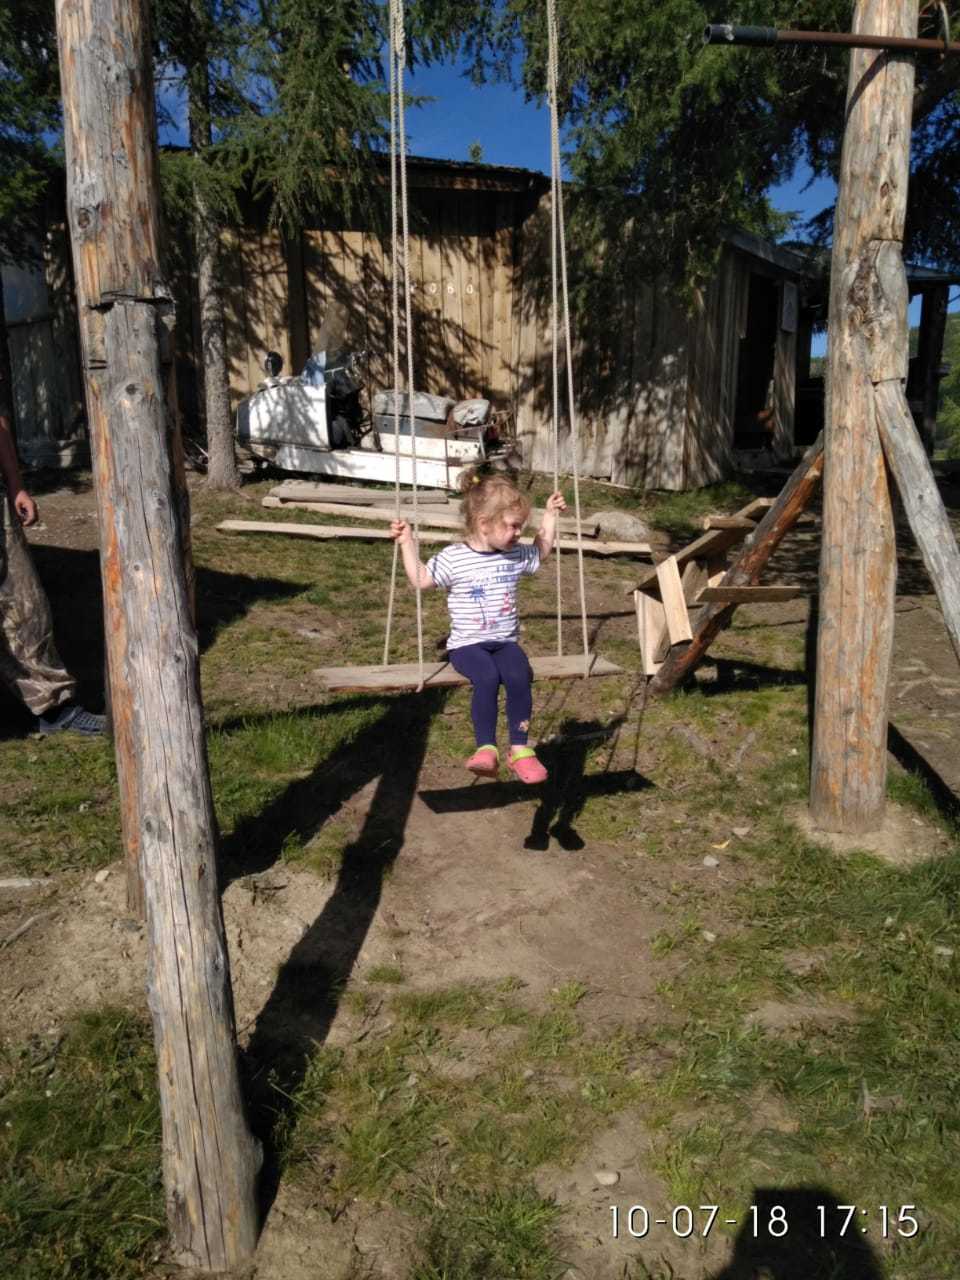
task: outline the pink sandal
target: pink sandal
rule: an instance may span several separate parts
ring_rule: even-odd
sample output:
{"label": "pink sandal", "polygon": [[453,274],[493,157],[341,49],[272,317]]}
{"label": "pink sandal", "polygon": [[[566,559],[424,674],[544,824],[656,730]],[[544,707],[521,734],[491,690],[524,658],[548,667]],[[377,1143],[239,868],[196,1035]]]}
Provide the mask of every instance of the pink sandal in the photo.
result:
{"label": "pink sandal", "polygon": [[497,748],[492,745],[484,745],[477,748],[473,755],[465,762],[465,767],[479,777],[497,778],[499,771],[499,754]]}
{"label": "pink sandal", "polygon": [[524,746],[515,746],[510,749],[507,760],[508,768],[515,773],[519,780],[526,784],[536,784],[545,781],[548,776],[547,771],[535,754],[532,748]]}

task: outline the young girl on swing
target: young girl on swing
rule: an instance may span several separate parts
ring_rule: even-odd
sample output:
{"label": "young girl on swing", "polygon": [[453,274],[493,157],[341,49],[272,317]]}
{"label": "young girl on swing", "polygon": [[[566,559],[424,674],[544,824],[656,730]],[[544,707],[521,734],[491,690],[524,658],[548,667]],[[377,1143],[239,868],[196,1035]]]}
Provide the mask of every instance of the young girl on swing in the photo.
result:
{"label": "young girl on swing", "polygon": [[447,643],[449,662],[473,687],[471,711],[477,746],[465,766],[479,777],[497,777],[500,759],[496,743],[499,685],[504,684],[510,749],[505,763],[524,784],[544,782],[548,773],[527,743],[532,706],[532,672],[526,655],[518,643],[519,623],[516,600],[517,586],[522,575],[535,573],[554,547],[558,514],[567,508],[561,492],[551,494],[532,546],[521,545],[520,537],[531,512],[531,503],[505,475],[469,473],[462,478],[464,540],[447,546],[422,565],[417,555],[410,526],[403,520],[392,521],[391,533],[398,543],[407,575],[412,584],[426,590],[435,586],[446,589],[451,628]]}

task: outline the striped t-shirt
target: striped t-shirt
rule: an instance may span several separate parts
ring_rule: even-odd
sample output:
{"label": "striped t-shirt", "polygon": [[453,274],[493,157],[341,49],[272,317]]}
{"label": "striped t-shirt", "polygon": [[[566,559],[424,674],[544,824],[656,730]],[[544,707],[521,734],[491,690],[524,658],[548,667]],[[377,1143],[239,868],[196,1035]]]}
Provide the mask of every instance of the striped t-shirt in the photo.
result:
{"label": "striped t-shirt", "polygon": [[516,599],[517,584],[521,576],[534,573],[540,568],[540,553],[535,545],[518,545],[507,551],[477,551],[462,542],[445,547],[427,562],[427,570],[435,583],[448,592],[447,601],[452,627],[446,646],[450,650],[486,641],[514,641],[518,639],[519,623]]}

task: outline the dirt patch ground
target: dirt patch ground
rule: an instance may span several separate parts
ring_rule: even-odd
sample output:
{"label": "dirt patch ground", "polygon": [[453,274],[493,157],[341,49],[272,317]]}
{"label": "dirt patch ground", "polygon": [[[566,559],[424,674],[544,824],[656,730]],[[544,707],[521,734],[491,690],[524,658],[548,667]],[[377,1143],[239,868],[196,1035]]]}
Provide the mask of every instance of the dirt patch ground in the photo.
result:
{"label": "dirt patch ground", "polygon": [[[517,783],[465,784],[460,767],[429,758],[398,783],[374,776],[334,809],[370,850],[380,827],[387,850],[375,884],[331,883],[291,865],[276,865],[230,878],[223,896],[241,1044],[293,1053],[315,1043],[349,1046],[390,1026],[387,1008],[318,1005],[297,975],[324,972],[342,981],[381,966],[398,966],[412,988],[521,978],[534,1002],[571,982],[586,989],[579,1011],[594,1033],[626,1025],[642,1031],[662,984],[678,963],[661,944],[665,906],[692,888],[709,899],[708,875],[737,876],[736,847],[750,825],[710,832],[709,814],[680,827],[689,851],[671,863],[650,859],[642,896],[628,886],[622,845],[577,834],[575,813],[545,806]],[[105,874],[67,873],[36,885],[0,891],[0,938],[18,937],[0,953],[0,991],[8,1040],[54,1040],[63,1021],[77,1010],[108,1000],[143,1006],[144,930],[125,914],[123,867],[115,863]],[[541,1176],[538,1189],[564,1206],[568,1277],[595,1280],[641,1274],[636,1241],[611,1231],[611,1207],[643,1204],[670,1212],[671,1192],[649,1163],[652,1127],[643,1114],[616,1117],[572,1162]],[[947,793],[960,794],[960,677],[935,602],[913,558],[908,557],[898,608],[891,706],[894,745]],[[258,1280],[346,1280],[360,1274],[402,1280],[408,1225],[385,1208],[376,1220],[352,1203],[334,1221],[293,1186],[282,1185],[269,1213],[258,1260]],[[103,647],[87,634],[63,628],[63,611],[82,603],[69,595],[71,569],[96,557],[97,529],[91,488],[82,480],[40,491],[41,525],[30,535],[43,574],[57,600],[66,656],[89,690],[97,688]],[[723,680],[725,667],[750,666],[752,621],[768,642],[771,626],[795,640],[811,627],[807,603],[743,610],[734,654],[722,643],[703,680]],[[702,1242],[683,1241],[663,1229],[642,1254],[643,1266],[684,1277],[717,1275],[729,1256],[729,1242],[718,1234]],[[759,1007],[750,1026],[794,1037],[810,1024],[826,1028],[847,1017],[842,1008],[785,1001]],[[914,816],[892,806],[887,844],[905,862],[941,851],[945,838]],[[782,552],[769,578],[811,584],[816,577],[817,528],[807,526]],[[285,707],[304,697],[303,671],[274,671],[266,697]],[[677,745],[701,761],[733,750],[686,725]],[[290,632],[321,649],[337,631],[332,614],[322,630],[290,613]],[[757,1129],[789,1127],[772,1102],[757,1098]],[[796,951],[794,973],[802,977],[826,962],[823,952]],[[461,1073],[483,1062],[484,1046],[465,1037]],[[612,613],[631,613],[612,586],[603,605]],[[734,744],[733,769],[751,748],[749,734]],[[644,786],[642,753],[624,773]],[[646,832],[636,830],[631,858],[643,855]]]}

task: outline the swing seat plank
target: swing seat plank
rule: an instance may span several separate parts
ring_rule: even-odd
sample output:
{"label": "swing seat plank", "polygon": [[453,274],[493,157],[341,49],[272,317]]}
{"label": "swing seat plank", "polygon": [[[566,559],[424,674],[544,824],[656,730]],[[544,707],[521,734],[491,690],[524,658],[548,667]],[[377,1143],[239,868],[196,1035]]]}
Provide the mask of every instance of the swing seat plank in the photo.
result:
{"label": "swing seat plank", "polygon": [[[319,668],[313,673],[329,691],[347,692],[416,690],[420,682],[420,668],[418,662],[397,664]],[[534,657],[530,658],[535,680],[566,679],[625,674],[625,669],[591,652],[585,662],[583,654]],[[456,671],[449,662],[424,662],[423,688],[463,686],[470,682]]]}

